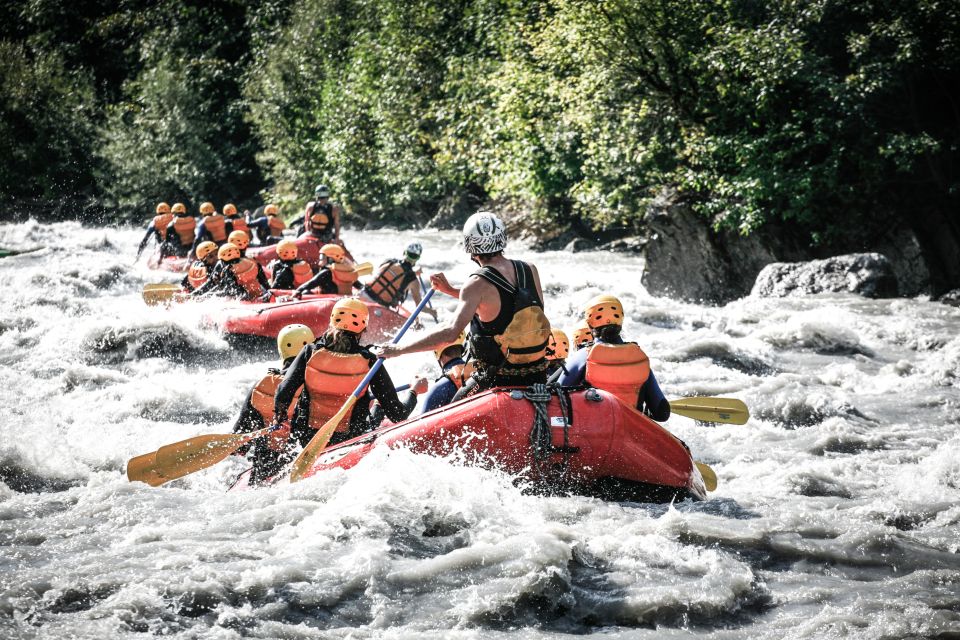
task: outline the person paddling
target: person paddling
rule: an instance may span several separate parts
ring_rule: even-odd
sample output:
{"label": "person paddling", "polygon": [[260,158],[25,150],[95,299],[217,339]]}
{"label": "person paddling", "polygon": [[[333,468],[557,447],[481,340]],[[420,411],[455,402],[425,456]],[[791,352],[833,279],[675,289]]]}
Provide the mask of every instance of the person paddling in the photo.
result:
{"label": "person paddling", "polygon": [[171,209],[174,217],[167,226],[164,242],[161,246],[160,260],[168,256],[187,257],[195,239],[196,219],[188,213],[186,207],[183,203],[175,203]]}
{"label": "person paddling", "polygon": [[465,334],[461,333],[457,340],[449,344],[439,346],[433,351],[441,370],[441,376],[434,381],[423,396],[419,399],[417,407],[412,415],[419,415],[450,404],[458,391],[472,375],[475,370],[474,366],[464,360],[464,352]]}
{"label": "person paddling", "polygon": [[[423,249],[420,242],[411,242],[405,247],[403,259],[390,258],[382,263],[369,283],[363,286],[361,296],[368,300],[389,308],[394,308],[402,305],[409,291],[415,304],[419,304],[422,295],[419,279],[414,267],[421,257]],[[437,320],[436,310],[428,307],[423,310]],[[446,342],[454,340],[455,336]]]}
{"label": "person paddling", "polygon": [[248,221],[248,226],[256,235],[261,246],[273,245],[279,242],[283,239],[283,231],[287,226],[283,219],[280,217],[277,205],[271,203],[266,205],[263,209],[264,215],[253,220]]}
{"label": "person paddling", "polygon": [[241,231],[246,233],[249,239],[252,235],[245,217],[240,214],[236,206],[232,202],[223,206],[222,212],[226,221],[226,227],[229,234],[235,231]]}
{"label": "person paddling", "polygon": [[[281,361],[281,368],[269,368],[266,375],[250,389],[233,428],[233,433],[248,433],[262,429],[274,422],[274,407],[276,390],[296,357],[304,347],[314,342],[315,336],[310,328],[301,324],[293,324],[282,327],[277,337],[277,346]],[[245,445],[235,453],[239,455],[246,455],[248,451],[253,451],[253,468],[250,480],[251,485],[259,485],[279,471],[285,442],[283,438],[276,438],[268,435],[257,439]],[[286,420],[291,419],[296,405],[297,393],[287,409]]]}
{"label": "person paddling", "polygon": [[536,266],[520,261],[507,259],[503,254],[507,239],[504,223],[494,213],[482,211],[471,216],[463,227],[463,245],[471,260],[481,267],[471,275],[462,289],[455,289],[441,272],[430,277],[434,289],[460,299],[451,322],[404,346],[378,345],[377,352],[385,358],[426,350],[453,342],[466,327],[470,325],[469,352],[477,370],[470,380],[457,394],[457,399],[476,392],[500,386],[524,386],[546,382],[546,347],[552,330],[543,310],[542,291]]}
{"label": "person paddling", "polygon": [[165,202],[161,202],[156,205],[155,215],[148,224],[146,228],[146,232],[137,249],[136,259],[138,260],[150,239],[154,238],[158,247],[162,245],[166,237],[166,233],[167,227],[174,217],[169,204]]}
{"label": "person paddling", "polygon": [[239,247],[229,242],[220,247],[217,253],[219,261],[215,268],[215,275],[204,284],[190,294],[196,297],[209,294],[248,300],[257,300],[269,295],[269,283],[260,265],[250,258],[242,257]]}
{"label": "person paddling", "polygon": [[201,242],[212,241],[219,247],[228,241],[228,236],[229,230],[227,226],[227,221],[224,215],[217,213],[213,203],[209,202],[204,202],[200,206],[201,221],[196,225],[195,238],[190,253],[191,257],[196,255],[196,249]]}
{"label": "person paddling", "polygon": [[[276,390],[273,416],[286,416],[291,404],[296,402],[296,411],[292,420],[280,426],[281,431],[288,431],[291,445],[306,446],[318,430],[337,413],[369,371],[377,358],[368,348],[359,343],[367,325],[369,312],[365,303],[353,298],[344,298],[337,301],[332,310],[329,329],[313,343],[303,348],[290,367]],[[364,397],[357,402],[348,421],[340,422],[329,443],[335,444],[365,433],[369,428],[371,398],[376,398],[389,420],[396,422],[404,420],[415,406],[416,391],[404,392],[403,400],[398,396],[391,378],[385,367],[381,366],[372,379]]]}
{"label": "person paddling", "polygon": [[665,397],[650,367],[648,357],[636,343],[623,341],[621,332],[624,316],[623,307],[619,299],[611,295],[600,295],[588,302],[584,309],[585,320],[594,338],[593,344],[582,348],[569,358],[566,364],[567,372],[558,380],[562,386],[580,386],[585,382],[591,386],[611,392],[629,406],[634,407],[658,421],[665,421],[671,416],[670,403]]}
{"label": "person paddling", "polygon": [[339,245],[330,243],[323,246],[320,251],[324,261],[323,265],[315,275],[305,283],[298,284],[295,291],[292,295],[297,299],[301,298],[304,293],[308,293],[314,289],[319,289],[320,294],[331,294],[350,295],[355,287],[360,287],[355,263],[346,256],[345,250]]}
{"label": "person paddling", "polygon": [[272,280],[272,288],[289,290],[301,287],[310,281],[314,276],[313,270],[307,262],[298,259],[298,246],[292,239],[284,239],[276,245],[277,259],[271,264]]}
{"label": "person paddling", "polygon": [[197,259],[193,262],[186,275],[181,282],[182,288],[187,292],[192,292],[205,284],[211,276],[214,266],[217,261],[217,245],[211,241],[206,241],[201,243],[196,249]]}

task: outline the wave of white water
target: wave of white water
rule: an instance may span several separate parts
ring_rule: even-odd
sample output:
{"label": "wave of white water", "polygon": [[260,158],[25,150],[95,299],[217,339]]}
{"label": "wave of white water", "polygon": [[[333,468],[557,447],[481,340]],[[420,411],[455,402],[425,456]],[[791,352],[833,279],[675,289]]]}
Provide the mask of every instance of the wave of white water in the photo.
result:
{"label": "wave of white water", "polygon": [[[174,278],[132,263],[141,231],[32,223],[0,226],[0,247],[46,248],[0,261],[0,638],[115,638],[153,634],[179,638],[560,638],[572,633],[617,638],[948,638],[960,633],[960,310],[920,299],[873,301],[846,295],[783,299],[744,299],[717,309],[652,297],[640,285],[641,262],[630,255],[510,251],[539,265],[552,322],[571,327],[581,304],[600,291],[620,295],[629,312],[624,332],[645,347],[667,395],[728,395],[744,399],[754,415],[746,426],[700,425],[676,416],[667,425],[719,474],[720,485],[708,502],[650,505],[525,494],[510,476],[400,451],[377,451],[355,468],[258,491],[225,493],[225,485],[245,465],[238,458],[157,489],[125,481],[126,459],[191,435],[228,430],[247,391],[276,357],[248,346],[239,350],[199,323],[198,310],[146,307],[138,295],[144,284]],[[472,270],[451,233],[378,231],[345,236],[357,259],[375,261],[400,253],[409,235],[425,242],[422,266],[459,282]],[[387,366],[398,384],[416,373],[434,373],[430,354],[391,360]],[[438,297],[441,314],[450,314],[456,302]]]}

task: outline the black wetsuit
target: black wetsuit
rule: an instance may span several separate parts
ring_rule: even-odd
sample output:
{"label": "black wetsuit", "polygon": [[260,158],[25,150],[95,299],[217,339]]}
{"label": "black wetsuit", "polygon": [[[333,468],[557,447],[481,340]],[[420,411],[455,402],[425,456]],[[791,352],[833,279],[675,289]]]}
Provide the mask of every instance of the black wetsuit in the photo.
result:
{"label": "black wetsuit", "polygon": [[319,270],[310,280],[296,288],[299,292],[308,292],[314,289],[318,289],[321,294],[337,294],[339,291],[337,284],[334,282],[331,270],[325,267]]}
{"label": "black wetsuit", "polygon": [[290,260],[275,260],[272,264],[273,283],[271,288],[280,289],[293,289],[295,282],[294,280],[295,276],[292,267],[301,261],[297,258]]}
{"label": "black wetsuit", "polygon": [[[244,299],[252,299],[249,293],[238,281],[234,273],[230,267],[237,261],[224,262],[219,260],[217,264],[211,271],[206,282],[190,295],[201,296],[207,294]],[[270,290],[270,284],[261,266],[257,264],[258,270],[257,279],[265,293]]]}
{"label": "black wetsuit", "polygon": [[[236,451],[236,455],[245,455],[252,450],[254,467],[251,473],[251,484],[258,485],[279,471],[283,459],[282,452],[272,449],[268,444],[268,437],[260,437],[248,443]],[[231,430],[235,433],[248,433],[262,429],[270,425],[264,424],[263,416],[252,406],[252,395],[257,386],[253,386],[248,393],[240,413]],[[283,375],[294,361],[294,356],[284,360],[280,370],[271,369],[267,372]]]}
{"label": "black wetsuit", "polygon": [[[370,429],[370,412],[369,407],[371,398],[376,398],[384,410],[386,417],[395,422],[401,421],[409,415],[415,404],[415,395],[411,403],[409,396],[405,401],[401,400],[385,367],[381,367],[372,379],[364,395],[359,398],[350,416],[348,432],[334,432],[330,441],[331,445],[362,435]],[[303,388],[292,423],[291,440],[305,447],[317,432],[308,425],[309,413],[309,392],[304,386],[306,366],[315,351],[326,343],[326,336],[322,336],[316,342],[303,348],[286,373],[275,394],[274,415],[285,415],[298,389]],[[349,353],[363,355],[372,365],[377,359],[368,349],[360,345],[357,337],[352,337]]]}

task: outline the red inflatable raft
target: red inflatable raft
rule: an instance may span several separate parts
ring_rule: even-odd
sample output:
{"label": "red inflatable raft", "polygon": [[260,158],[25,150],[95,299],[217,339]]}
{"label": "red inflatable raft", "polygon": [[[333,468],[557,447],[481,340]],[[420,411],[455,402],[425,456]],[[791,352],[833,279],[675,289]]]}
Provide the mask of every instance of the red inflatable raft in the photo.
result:
{"label": "red inflatable raft", "polygon": [[[326,450],[306,476],[337,468],[350,469],[376,446],[403,447],[415,452],[437,456],[457,455],[458,459],[490,468],[497,468],[529,481],[536,490],[568,492],[626,501],[667,502],[676,499],[705,499],[708,491],[686,445],[654,421],[619,401],[613,394],[594,389],[561,392],[570,400],[564,413],[558,395],[552,395],[546,407],[550,436],[539,457],[532,446],[535,405],[523,395],[529,389],[501,389],[485,392],[394,426],[384,427]],[[245,474],[232,488],[247,488]],[[565,415],[569,417],[569,425],[565,427]]]}
{"label": "red inflatable raft", "polygon": [[[321,244],[315,238],[308,236],[301,236],[293,240],[298,248],[298,252],[297,257],[311,265],[316,270],[319,266]],[[276,244],[261,247],[255,246],[249,246],[246,252],[246,256],[252,258],[265,267],[278,257],[276,251]]]}
{"label": "red inflatable raft", "polygon": [[155,252],[148,260],[147,264],[150,269],[168,271],[178,273],[185,273],[189,267],[190,263],[189,259],[184,257],[168,256],[161,260],[159,258],[159,254]]}
{"label": "red inflatable raft", "polygon": [[[344,297],[334,294],[306,294],[303,299],[283,302],[275,301],[266,303],[231,301],[206,316],[207,323],[218,327],[222,332],[236,336],[256,336],[275,338],[284,326],[296,323],[307,325],[318,336],[327,329],[332,308],[336,301]],[[364,335],[367,340],[374,341],[392,336],[402,325],[408,315],[365,300],[369,310],[368,327]],[[272,290],[278,298],[289,295],[290,291]]]}

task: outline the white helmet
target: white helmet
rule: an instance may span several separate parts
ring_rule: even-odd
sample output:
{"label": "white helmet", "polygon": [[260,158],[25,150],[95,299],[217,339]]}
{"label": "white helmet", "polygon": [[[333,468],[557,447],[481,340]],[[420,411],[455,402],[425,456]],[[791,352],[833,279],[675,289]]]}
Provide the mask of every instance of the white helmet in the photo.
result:
{"label": "white helmet", "polygon": [[419,242],[411,242],[406,246],[405,251],[406,254],[419,258],[422,254],[423,250],[422,244]]}
{"label": "white helmet", "polygon": [[488,211],[479,211],[468,218],[463,227],[463,241],[465,251],[473,255],[498,253],[504,250],[506,245],[506,230],[504,225],[497,215]]}

